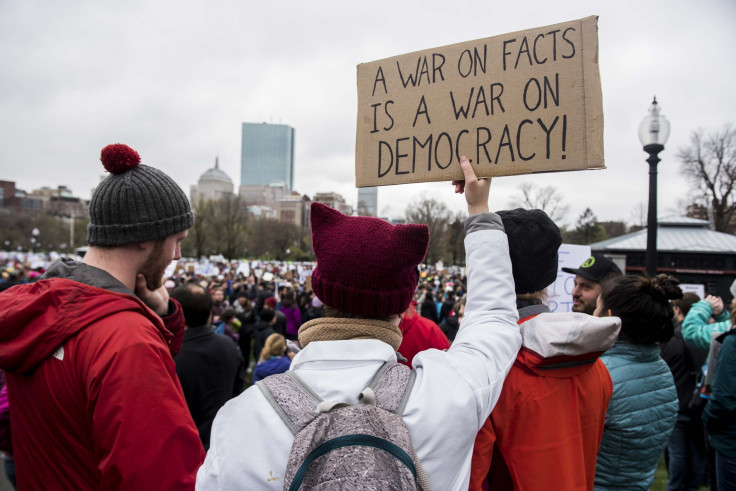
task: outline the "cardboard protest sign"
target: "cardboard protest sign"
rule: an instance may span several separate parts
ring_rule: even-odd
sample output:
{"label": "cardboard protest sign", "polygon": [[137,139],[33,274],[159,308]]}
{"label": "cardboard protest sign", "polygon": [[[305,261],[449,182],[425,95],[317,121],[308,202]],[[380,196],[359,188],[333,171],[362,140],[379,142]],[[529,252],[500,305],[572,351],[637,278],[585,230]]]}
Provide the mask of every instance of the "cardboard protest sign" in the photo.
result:
{"label": "cardboard protest sign", "polygon": [[459,157],[465,155],[472,159],[477,176],[484,177],[560,171],[604,168],[602,99],[598,59],[597,16],[579,20],[416,52],[357,65],[358,109],[356,144],[356,187],[462,179]]}

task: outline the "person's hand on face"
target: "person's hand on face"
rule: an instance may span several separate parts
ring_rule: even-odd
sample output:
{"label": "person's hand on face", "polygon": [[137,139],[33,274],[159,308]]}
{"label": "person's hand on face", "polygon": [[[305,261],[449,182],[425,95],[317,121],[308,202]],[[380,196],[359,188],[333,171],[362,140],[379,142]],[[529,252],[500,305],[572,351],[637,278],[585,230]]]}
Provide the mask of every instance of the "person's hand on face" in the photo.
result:
{"label": "person's hand on face", "polygon": [[163,285],[154,290],[150,290],[147,285],[147,281],[144,275],[139,273],[136,277],[135,295],[148,307],[158,315],[162,317],[168,314],[169,306],[169,296],[168,291]]}
{"label": "person's hand on face", "polygon": [[724,305],[721,297],[711,295],[707,295],[705,300],[712,306],[713,316],[718,316],[722,313],[724,309]]}

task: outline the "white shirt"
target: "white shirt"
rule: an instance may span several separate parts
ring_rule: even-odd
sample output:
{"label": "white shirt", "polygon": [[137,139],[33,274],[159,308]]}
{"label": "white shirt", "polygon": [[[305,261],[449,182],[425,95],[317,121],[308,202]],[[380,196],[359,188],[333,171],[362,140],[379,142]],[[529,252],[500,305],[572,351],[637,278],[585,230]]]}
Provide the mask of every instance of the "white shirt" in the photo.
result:
{"label": "white shirt", "polygon": [[[412,438],[413,445],[434,490],[467,490],[473,445],[476,434],[489,415],[501,392],[502,383],[514,360],[521,344],[513,283],[506,236],[500,230],[479,230],[468,234],[465,239],[468,274],[468,298],[464,318],[453,345],[448,351],[429,350],[416,355],[413,361],[417,376],[403,416]],[[197,476],[197,490],[228,490],[232,489],[271,490],[283,489],[283,478],[294,436],[255,385],[226,404],[219,412],[213,424],[209,452]],[[313,341],[294,358],[291,368],[324,400],[357,404],[358,396],[384,362],[396,360],[396,354],[389,345],[377,340]]]}

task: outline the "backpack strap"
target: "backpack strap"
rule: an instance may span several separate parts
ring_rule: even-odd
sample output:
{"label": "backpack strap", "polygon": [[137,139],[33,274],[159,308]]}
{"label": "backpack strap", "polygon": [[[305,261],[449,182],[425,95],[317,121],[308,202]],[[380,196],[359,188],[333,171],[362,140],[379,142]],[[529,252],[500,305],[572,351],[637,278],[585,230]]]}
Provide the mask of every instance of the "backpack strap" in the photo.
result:
{"label": "backpack strap", "polygon": [[376,405],[385,410],[401,416],[403,413],[409,398],[416,376],[416,372],[408,367],[404,365],[393,362],[385,362],[377,372],[367,387],[371,389],[375,395]]}
{"label": "backpack strap", "polygon": [[[378,407],[402,417],[416,378],[416,371],[402,364],[387,361],[378,371],[369,385],[362,393],[363,397],[370,400],[372,395]],[[431,485],[418,456],[414,455],[414,461],[415,477],[419,489],[423,491],[431,491]]]}
{"label": "backpack strap", "polygon": [[[256,383],[264,396],[294,435],[309,424],[321,413],[343,405],[342,403],[327,403],[308,386],[295,372],[289,370],[281,374],[272,375]],[[416,372],[401,364],[386,361],[378,370],[362,395],[367,397],[363,402],[376,405],[382,409],[399,415],[403,414],[406,405],[416,376]]]}
{"label": "backpack strap", "polygon": [[272,375],[261,380],[256,383],[264,396],[294,435],[314,420],[319,413],[316,409],[324,401],[293,371],[289,370],[281,374]]}

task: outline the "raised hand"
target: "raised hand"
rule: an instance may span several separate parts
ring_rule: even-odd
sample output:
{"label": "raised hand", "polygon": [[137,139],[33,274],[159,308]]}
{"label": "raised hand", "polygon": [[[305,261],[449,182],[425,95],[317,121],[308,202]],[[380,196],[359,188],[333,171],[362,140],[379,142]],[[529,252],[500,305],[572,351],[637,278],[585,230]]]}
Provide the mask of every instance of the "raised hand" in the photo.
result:
{"label": "raised hand", "polygon": [[455,188],[455,192],[459,194],[465,194],[466,201],[468,204],[468,211],[470,215],[489,211],[488,200],[491,182],[491,178],[477,178],[471,163],[466,156],[461,156],[460,163],[465,179],[461,180],[451,181]]}

